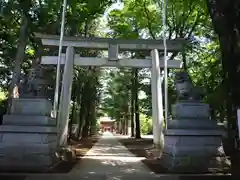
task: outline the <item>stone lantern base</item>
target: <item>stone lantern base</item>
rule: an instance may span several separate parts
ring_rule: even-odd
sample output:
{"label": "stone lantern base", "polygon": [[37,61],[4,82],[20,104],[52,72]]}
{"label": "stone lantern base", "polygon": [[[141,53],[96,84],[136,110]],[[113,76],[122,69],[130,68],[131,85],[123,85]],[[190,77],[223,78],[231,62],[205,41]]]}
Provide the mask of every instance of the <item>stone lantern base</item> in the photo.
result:
{"label": "stone lantern base", "polygon": [[199,102],[181,102],[173,106],[173,112],[175,119],[168,122],[168,128],[165,133],[165,142],[163,152],[160,160],[163,166],[171,172],[192,173],[204,173],[208,172],[210,168],[213,169],[222,170],[229,167],[226,156],[223,149],[222,142],[222,138],[224,131],[218,127],[216,121],[212,121],[208,118],[209,109],[209,105]]}
{"label": "stone lantern base", "polygon": [[59,159],[56,154],[57,148],[58,130],[56,126],[56,119],[50,116],[52,107],[51,102],[45,99],[21,98],[23,99],[13,99],[11,109],[11,113],[4,115],[3,120],[3,124],[0,128],[0,169],[10,171],[36,171],[43,170],[47,169],[56,163]]}

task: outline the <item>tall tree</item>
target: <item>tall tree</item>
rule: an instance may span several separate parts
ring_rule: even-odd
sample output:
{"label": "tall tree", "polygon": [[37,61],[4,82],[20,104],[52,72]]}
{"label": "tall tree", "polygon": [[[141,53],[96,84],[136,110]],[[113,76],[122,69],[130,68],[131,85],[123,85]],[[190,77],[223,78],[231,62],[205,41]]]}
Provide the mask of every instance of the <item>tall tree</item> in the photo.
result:
{"label": "tall tree", "polygon": [[240,97],[239,95],[240,89],[238,85],[240,74],[239,68],[240,66],[239,57],[240,59],[239,39],[240,25],[239,21],[240,17],[239,13],[240,3],[239,1],[232,1],[222,0],[218,1],[214,0],[207,0],[208,9],[211,17],[214,29],[218,36],[221,51],[222,65],[224,72],[225,91],[225,95],[227,98],[227,114],[229,126],[231,128],[230,133],[230,137],[232,137],[231,144],[232,149],[231,152],[232,169],[232,173],[235,177],[239,177],[240,173],[238,168],[240,164],[239,139],[238,134],[239,131],[237,124],[237,110],[240,106]]}

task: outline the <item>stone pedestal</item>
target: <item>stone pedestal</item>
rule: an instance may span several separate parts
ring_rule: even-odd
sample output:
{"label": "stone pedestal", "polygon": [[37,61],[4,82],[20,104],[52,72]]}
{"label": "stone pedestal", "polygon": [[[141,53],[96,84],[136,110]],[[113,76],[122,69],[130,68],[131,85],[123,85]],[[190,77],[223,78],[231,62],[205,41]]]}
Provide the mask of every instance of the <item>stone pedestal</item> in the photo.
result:
{"label": "stone pedestal", "polygon": [[168,128],[165,133],[165,142],[163,152],[161,158],[161,164],[171,172],[183,172],[181,173],[192,172],[190,173],[196,172],[200,173],[203,172],[207,172],[209,168],[222,168],[227,166],[226,161],[225,154],[223,150],[222,143],[222,138],[224,131],[218,126],[216,122],[209,119],[209,108],[208,104],[197,102],[185,101],[187,102],[180,102],[173,106],[172,110],[173,112],[173,120],[168,120]]}
{"label": "stone pedestal", "polygon": [[24,170],[28,171],[35,170],[47,169],[59,160],[56,156],[57,146],[57,138],[58,130],[56,127],[56,120],[50,117],[52,107],[51,102],[45,99],[29,99],[26,98],[22,99],[13,99],[11,113],[4,116],[3,119],[3,124],[0,128],[0,170]]}

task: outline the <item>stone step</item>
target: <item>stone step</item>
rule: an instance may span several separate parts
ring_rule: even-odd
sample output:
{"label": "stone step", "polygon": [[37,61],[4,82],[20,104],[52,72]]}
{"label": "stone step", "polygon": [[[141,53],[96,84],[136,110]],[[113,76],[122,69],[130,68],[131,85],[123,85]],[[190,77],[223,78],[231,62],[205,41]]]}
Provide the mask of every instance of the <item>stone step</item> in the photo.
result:
{"label": "stone step", "polygon": [[[27,138],[27,136],[25,136],[27,140],[22,140],[22,143],[18,140],[12,141],[14,142],[8,141],[9,142],[4,141],[0,143],[0,170],[3,171],[35,171],[43,169],[48,169],[59,161],[61,157],[58,157],[56,151],[57,153],[57,135],[54,140],[54,138],[50,138],[48,139],[46,135],[45,138],[35,138]],[[29,134],[30,137],[33,134]]]}
{"label": "stone step", "polygon": [[56,144],[52,146],[48,144],[34,144],[17,147],[16,144],[6,143],[5,144],[1,143],[5,151],[0,151],[0,172],[10,172],[15,173],[19,172],[24,173],[42,173],[47,172],[54,173],[58,172],[62,173],[64,172],[68,172],[69,166],[71,167],[77,163],[75,153],[70,149],[66,148],[62,149],[63,148],[57,148]]}
{"label": "stone step", "polygon": [[94,174],[96,173],[90,174],[73,174],[69,173],[65,174],[64,173],[54,174],[46,174],[48,173],[42,174],[18,174],[7,173],[3,174],[0,174],[0,178],[3,179],[3,178],[8,179],[29,180],[43,180],[41,179],[48,180],[82,180],[86,179],[93,180],[130,180],[134,179],[141,180],[148,180],[146,179],[153,180],[193,180],[191,179],[198,180],[203,180],[201,179],[208,180],[230,180],[232,176],[228,175],[216,175],[192,174],[186,174],[177,175],[171,174],[153,175],[149,175],[129,174],[110,175],[102,174]]}
{"label": "stone step", "polygon": [[53,154],[51,155],[31,154],[32,155],[26,154],[21,154],[23,155],[17,154],[15,155],[11,154],[13,155],[8,155],[0,156],[0,167],[1,171],[12,171],[16,170],[21,171],[34,171],[46,169],[46,170],[49,169],[60,160],[58,157]]}
{"label": "stone step", "polygon": [[3,116],[3,125],[11,125],[28,126],[55,126],[56,124],[56,119],[48,116],[44,116],[28,115],[13,115],[7,114]]}
{"label": "stone step", "polygon": [[46,143],[45,144],[41,143],[36,143],[20,144],[9,142],[2,142],[4,143],[0,143],[0,155],[2,156],[6,156],[13,155],[13,156],[18,154],[23,155],[27,154],[30,155],[46,155],[51,154],[54,152],[56,152],[57,147],[56,142]]}
{"label": "stone step", "polygon": [[19,146],[27,144],[36,143],[44,144],[45,143],[54,143],[58,140],[57,139],[58,132],[56,127],[45,126],[17,126],[7,125],[3,125],[1,126],[0,127],[0,144],[3,143],[8,143],[10,142],[14,144],[15,142],[17,147],[18,146]]}
{"label": "stone step", "polygon": [[215,129],[167,129],[165,132],[165,137],[166,135],[169,136],[225,136],[225,132],[220,129],[219,130],[217,129],[213,130]]}
{"label": "stone step", "polygon": [[15,138],[17,138],[19,134],[23,133],[27,134],[31,133],[36,134],[56,134],[58,133],[58,129],[57,127],[47,126],[25,126],[9,125],[3,125],[1,126],[0,127],[0,133],[20,133],[15,135]]}
{"label": "stone step", "polygon": [[58,128],[51,126],[28,126],[18,125],[20,126],[14,125],[2,125],[0,128],[0,169],[3,170],[30,170],[48,169],[54,164],[60,160],[60,157],[57,156],[58,144],[57,142],[58,138]]}
{"label": "stone step", "polygon": [[39,144],[46,144],[49,146],[55,146],[57,143],[58,136],[56,127],[27,126],[19,126],[4,125],[0,126],[0,148],[5,150],[7,146],[7,144],[9,148],[9,143],[12,144],[11,147],[15,146],[19,148],[12,148],[13,150],[16,149],[27,146],[31,146]]}
{"label": "stone step", "polygon": [[22,115],[34,115],[47,116],[51,116],[52,105],[50,101],[46,99],[24,98],[17,98],[19,99],[14,99],[12,100],[11,113],[9,114]]}
{"label": "stone step", "polygon": [[[207,129],[207,130],[211,129],[213,130],[220,129],[220,126],[217,125],[216,121],[213,121],[209,119],[173,119],[168,121],[168,129],[200,129]],[[221,128],[222,130],[224,129],[222,128]]]}

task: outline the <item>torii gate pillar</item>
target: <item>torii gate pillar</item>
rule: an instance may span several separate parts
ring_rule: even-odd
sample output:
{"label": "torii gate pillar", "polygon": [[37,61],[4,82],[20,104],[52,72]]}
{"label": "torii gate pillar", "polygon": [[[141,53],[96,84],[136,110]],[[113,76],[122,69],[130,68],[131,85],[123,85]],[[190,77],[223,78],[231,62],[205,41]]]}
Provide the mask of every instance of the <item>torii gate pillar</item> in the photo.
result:
{"label": "torii gate pillar", "polygon": [[[152,68],[152,81],[151,85],[152,93],[152,111],[153,129],[154,143],[158,148],[160,144],[163,145],[161,141],[163,127],[162,127],[164,119],[163,116],[163,106],[162,97],[161,80],[160,67],[164,67],[164,63],[163,59],[160,60],[158,51],[163,51],[164,48],[162,40],[146,40],[140,39],[132,40],[120,39],[98,38],[90,38],[64,37],[63,46],[67,47],[70,46],[78,48],[98,50],[108,50],[108,57],[82,57],[79,55],[75,54],[74,59],[74,65],[81,66],[119,67],[146,68]],[[142,51],[147,52],[151,51],[151,58],[137,59],[133,59],[125,58],[119,59],[118,54],[125,51],[136,52],[140,52]],[[173,40],[167,40],[168,52],[179,52],[184,46],[187,40],[181,39],[177,39]],[[51,35],[35,34],[35,36],[42,39],[43,45],[52,46],[58,46],[60,37],[58,36]],[[46,56],[42,58],[41,64],[57,64],[58,56]],[[182,68],[182,62],[177,60],[172,60],[167,63],[168,68]],[[60,63],[66,65],[66,61],[62,58]],[[67,55],[62,54],[63,57]]]}
{"label": "torii gate pillar", "polygon": [[162,97],[161,78],[160,67],[159,54],[157,49],[155,49],[151,51],[152,63],[151,82],[152,102],[152,111],[153,131],[153,140],[154,144],[157,148],[161,148],[159,147],[163,146],[163,141],[161,141],[162,132],[163,128],[162,127],[164,119],[163,114],[163,104]]}

